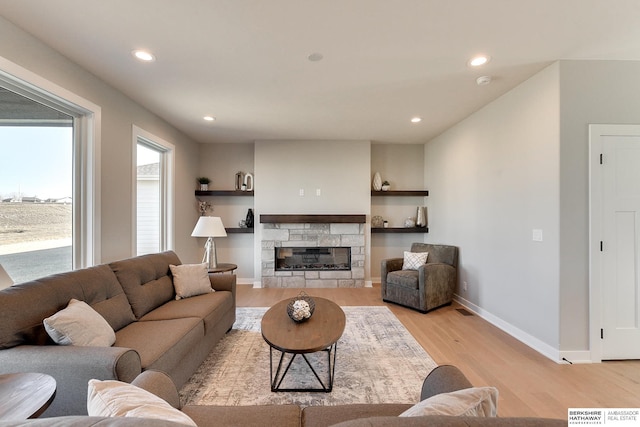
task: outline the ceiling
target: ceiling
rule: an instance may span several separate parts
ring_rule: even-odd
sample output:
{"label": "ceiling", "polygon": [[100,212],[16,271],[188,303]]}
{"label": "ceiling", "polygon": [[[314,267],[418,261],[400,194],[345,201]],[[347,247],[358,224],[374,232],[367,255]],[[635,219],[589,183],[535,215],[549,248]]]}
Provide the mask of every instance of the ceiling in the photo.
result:
{"label": "ceiling", "polygon": [[[179,0],[19,0],[0,0],[0,15],[31,34],[113,86],[199,142],[238,143],[272,139],[318,140],[368,140],[385,143],[424,143],[558,59],[640,60],[640,0]],[[151,50],[157,58],[153,63],[139,63],[130,53],[139,48]],[[491,56],[491,62],[475,70],[467,65],[469,59],[480,52]],[[491,84],[480,86],[475,83],[479,76],[492,76]],[[307,60],[310,54],[322,53],[321,61]],[[211,114],[217,120],[207,123],[201,118]],[[415,116],[423,118],[419,124],[409,122]]]}

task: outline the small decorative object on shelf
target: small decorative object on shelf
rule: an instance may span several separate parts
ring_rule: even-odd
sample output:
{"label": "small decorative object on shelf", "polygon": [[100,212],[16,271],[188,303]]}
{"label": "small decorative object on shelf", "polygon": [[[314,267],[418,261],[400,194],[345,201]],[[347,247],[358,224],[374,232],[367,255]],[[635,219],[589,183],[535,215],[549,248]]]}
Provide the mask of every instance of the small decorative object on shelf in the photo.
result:
{"label": "small decorative object on shelf", "polygon": [[416,223],[414,224],[418,227],[426,227],[427,223],[426,222],[425,208],[421,206],[418,206],[417,209]]}
{"label": "small decorative object on shelf", "polygon": [[388,222],[389,221],[385,220],[383,222],[383,228],[388,228]]}
{"label": "small decorative object on shelf", "polygon": [[416,226],[416,222],[414,218],[413,217],[409,217],[405,219],[404,223],[404,227],[407,228],[412,228]]}
{"label": "small decorative object on shelf", "polygon": [[245,223],[246,227],[249,228],[253,228],[254,226],[254,216],[253,212],[251,208],[249,208],[246,216]]}
{"label": "small decorative object on shelf", "polygon": [[371,226],[374,228],[379,228],[383,227],[383,217],[378,215],[374,216],[373,215],[371,222]]}
{"label": "small decorative object on shelf", "polygon": [[254,178],[252,174],[248,173],[244,175],[244,178],[242,186],[242,191],[253,191],[254,187]]}
{"label": "small decorative object on shelf", "polygon": [[382,188],[381,186],[382,191],[388,191],[390,188],[390,184],[386,179],[382,184]]}
{"label": "small decorative object on shelf", "polygon": [[380,191],[382,186],[382,182],[381,177],[379,172],[376,172],[374,175],[372,182],[372,186],[373,190],[378,191]]}
{"label": "small decorative object on shelf", "polygon": [[315,309],[315,302],[312,297],[311,297],[304,292],[301,292],[298,296],[292,299],[287,305],[287,313],[290,318],[296,322],[300,323],[309,319],[313,313]]}
{"label": "small decorative object on shelf", "polygon": [[198,202],[198,206],[200,214],[200,216],[205,216],[208,210],[212,208],[212,207],[211,203],[204,201],[199,200]]}
{"label": "small decorative object on shelf", "polygon": [[242,187],[244,179],[244,173],[240,171],[235,174],[235,181],[234,186],[235,184],[235,190],[237,190],[238,191],[242,189]]}
{"label": "small decorative object on shelf", "polygon": [[199,187],[200,191],[208,191],[208,186],[211,181],[209,178],[205,177],[198,177],[197,180],[198,184],[199,182]]}

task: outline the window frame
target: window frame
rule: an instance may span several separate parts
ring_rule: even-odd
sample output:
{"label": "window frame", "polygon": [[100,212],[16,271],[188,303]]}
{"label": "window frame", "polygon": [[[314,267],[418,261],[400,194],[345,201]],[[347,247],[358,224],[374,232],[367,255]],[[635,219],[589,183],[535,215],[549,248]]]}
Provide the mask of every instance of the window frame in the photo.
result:
{"label": "window frame", "polygon": [[136,256],[137,252],[137,168],[137,149],[139,142],[150,148],[160,152],[159,175],[160,193],[160,251],[173,250],[175,240],[175,210],[174,206],[175,190],[175,172],[174,167],[175,145],[137,126],[133,124],[132,129],[132,184],[131,188],[132,200],[132,229],[131,252],[132,256]]}
{"label": "window frame", "polygon": [[101,218],[100,214],[101,152],[101,107],[0,56],[0,84],[16,93],[60,111],[73,117],[73,206],[72,269],[87,268],[101,261]]}

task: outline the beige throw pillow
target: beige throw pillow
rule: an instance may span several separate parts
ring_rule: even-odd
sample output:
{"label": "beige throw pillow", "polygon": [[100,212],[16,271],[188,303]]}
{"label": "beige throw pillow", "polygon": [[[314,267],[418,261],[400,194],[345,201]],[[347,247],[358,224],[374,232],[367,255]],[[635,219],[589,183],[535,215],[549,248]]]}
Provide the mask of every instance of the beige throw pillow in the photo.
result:
{"label": "beige throw pillow", "polygon": [[101,380],[91,379],[88,383],[87,409],[89,416],[112,417],[130,417],[166,420],[185,425],[197,427],[196,423],[188,416],[157,396],[145,390],[130,384],[113,380]]}
{"label": "beige throw pillow", "polygon": [[106,320],[97,312],[86,303],[75,299],[71,299],[67,307],[53,315],[42,320],[46,331],[53,341],[60,345],[93,346],[104,347],[113,345],[116,339],[114,331]]}
{"label": "beige throw pillow", "polygon": [[407,251],[404,251],[403,270],[416,270],[427,262],[428,252],[419,252],[415,253]]}
{"label": "beige throw pillow", "polygon": [[170,269],[173,276],[173,282],[176,294],[176,300],[180,299],[212,292],[211,283],[209,279],[207,265],[203,263],[201,264],[192,264],[170,265]]}
{"label": "beige throw pillow", "polygon": [[424,400],[413,406],[399,415],[402,417],[409,417],[433,415],[492,417],[497,417],[497,406],[498,390],[493,387],[473,387],[448,393],[441,393]]}

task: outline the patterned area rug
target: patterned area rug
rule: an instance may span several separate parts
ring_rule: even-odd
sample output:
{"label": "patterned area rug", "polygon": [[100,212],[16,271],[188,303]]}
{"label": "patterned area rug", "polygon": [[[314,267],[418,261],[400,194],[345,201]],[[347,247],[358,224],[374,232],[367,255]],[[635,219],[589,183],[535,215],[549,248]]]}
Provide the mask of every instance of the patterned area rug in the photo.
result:
{"label": "patterned area rug", "polygon": [[[180,391],[182,404],[205,405],[259,405],[266,404],[333,405],[351,403],[410,403],[418,401],[423,379],[437,365],[387,307],[343,307],[347,320],[344,334],[338,342],[333,392],[270,392],[269,347],[260,334],[260,322],[267,308],[237,308],[237,321],[232,330],[220,341],[206,360]],[[301,357],[296,357],[285,380],[283,386],[306,386],[314,389],[319,385]],[[320,378],[326,377],[326,352],[319,352],[311,363],[318,367]],[[279,359],[279,354],[274,351],[274,360]]]}

